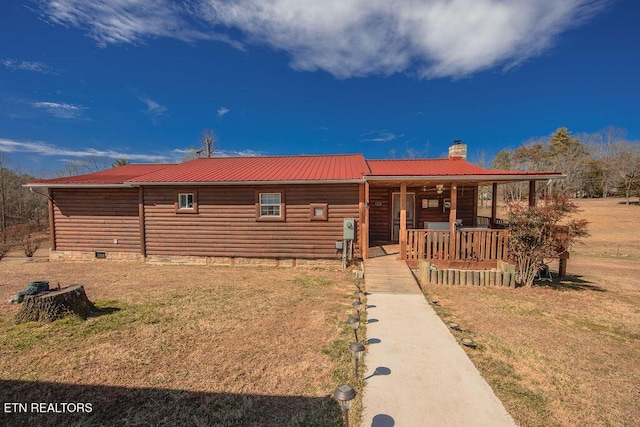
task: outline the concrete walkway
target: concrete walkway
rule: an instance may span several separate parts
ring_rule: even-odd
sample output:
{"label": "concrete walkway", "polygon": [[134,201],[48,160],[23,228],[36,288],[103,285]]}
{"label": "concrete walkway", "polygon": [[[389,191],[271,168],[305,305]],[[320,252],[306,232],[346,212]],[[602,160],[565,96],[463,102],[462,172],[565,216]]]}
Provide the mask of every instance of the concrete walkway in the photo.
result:
{"label": "concrete walkway", "polygon": [[423,296],[410,270],[404,262],[397,260],[397,253],[367,260],[365,264],[365,278],[366,290],[371,294],[367,297],[368,313],[367,335],[369,342],[366,357],[366,383],[363,399],[364,408],[363,427],[416,426],[515,426],[513,420],[452,335]]}

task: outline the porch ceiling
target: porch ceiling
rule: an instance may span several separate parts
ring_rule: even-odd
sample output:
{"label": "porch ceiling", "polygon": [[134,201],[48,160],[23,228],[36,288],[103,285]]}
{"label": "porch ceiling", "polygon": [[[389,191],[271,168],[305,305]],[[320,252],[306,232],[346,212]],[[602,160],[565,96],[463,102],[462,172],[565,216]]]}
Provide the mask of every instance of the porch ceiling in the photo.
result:
{"label": "porch ceiling", "polygon": [[516,182],[541,181],[546,181],[550,179],[563,179],[567,176],[560,174],[555,175],[541,176],[538,175],[530,176],[525,175],[506,177],[508,176],[493,176],[481,177],[475,176],[471,177],[467,176],[409,177],[367,177],[366,179],[370,187],[400,187],[401,184],[405,184],[409,187],[417,187],[441,184],[455,183],[459,185],[479,185],[504,184]]}

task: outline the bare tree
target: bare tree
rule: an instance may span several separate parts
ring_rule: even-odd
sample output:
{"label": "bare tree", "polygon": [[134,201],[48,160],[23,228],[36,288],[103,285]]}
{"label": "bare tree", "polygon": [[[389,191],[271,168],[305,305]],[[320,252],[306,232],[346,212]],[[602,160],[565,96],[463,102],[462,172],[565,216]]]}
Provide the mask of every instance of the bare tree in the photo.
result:
{"label": "bare tree", "polygon": [[206,157],[210,158],[212,154],[216,151],[217,146],[218,138],[215,132],[210,129],[206,128],[202,130],[201,138],[201,142],[204,144]]}
{"label": "bare tree", "polygon": [[111,165],[112,168],[123,166],[130,164],[130,163],[127,159],[123,158],[118,158],[113,161]]}
{"label": "bare tree", "polygon": [[[473,157],[469,160],[474,164],[482,168],[487,168],[489,163],[488,159],[489,157],[485,149],[480,149],[474,153]],[[491,187],[484,185],[478,186],[478,196],[480,200],[481,208],[484,208],[487,200],[489,200],[489,196],[491,193]]]}
{"label": "bare tree", "polygon": [[31,224],[31,231],[39,231],[46,223],[45,219],[47,214],[46,199],[34,194],[21,186],[26,183],[35,179],[31,176],[7,167],[5,158],[0,154],[0,238],[2,245],[0,252],[6,252],[9,246],[21,237],[21,227],[25,224]]}
{"label": "bare tree", "polygon": [[632,192],[640,186],[640,142],[619,141],[613,144],[615,162],[613,162],[615,171],[619,184],[625,192],[626,204],[629,205]]}
{"label": "bare tree", "polygon": [[588,148],[591,157],[590,168],[588,179],[588,185],[593,187],[593,192],[603,197],[607,197],[612,189],[617,185],[617,176],[615,170],[616,159],[614,145],[620,141],[624,141],[627,133],[625,129],[610,126],[594,133],[584,133],[580,137]]}
{"label": "bare tree", "polygon": [[407,147],[405,151],[405,153],[403,157],[406,159],[415,159],[419,156],[418,155],[415,149],[411,147]]}
{"label": "bare tree", "polygon": [[59,177],[71,176],[91,173],[101,171],[109,168],[110,164],[108,158],[97,156],[91,156],[83,160],[75,160],[67,161],[63,169],[56,172]]}
{"label": "bare tree", "polygon": [[212,129],[205,128],[201,133],[200,137],[200,141],[203,145],[204,148],[198,148],[190,147],[185,150],[183,155],[180,162],[184,162],[199,158],[207,157],[208,158],[212,156],[217,150],[217,145],[219,140],[217,135]]}
{"label": "bare tree", "polygon": [[[504,149],[497,153],[497,154],[493,161],[491,166],[493,169],[506,170],[516,170],[522,165],[517,165],[514,156],[514,152],[508,149]],[[507,183],[501,186],[502,188],[502,197],[505,202],[512,202],[522,200],[526,192],[526,183],[518,182],[513,183]],[[492,197],[496,197],[498,195],[492,195]]]}
{"label": "bare tree", "polygon": [[0,230],[3,234],[3,241],[6,241],[5,231],[7,227],[6,219],[7,211],[7,201],[8,191],[7,191],[9,176],[9,172],[6,167],[6,162],[4,157],[0,152]]}

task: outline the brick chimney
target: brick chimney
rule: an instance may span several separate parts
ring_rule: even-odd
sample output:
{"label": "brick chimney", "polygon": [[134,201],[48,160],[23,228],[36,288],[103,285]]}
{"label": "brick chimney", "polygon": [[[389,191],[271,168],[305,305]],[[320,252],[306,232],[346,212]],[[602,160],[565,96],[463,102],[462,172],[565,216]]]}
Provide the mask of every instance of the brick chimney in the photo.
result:
{"label": "brick chimney", "polygon": [[457,140],[452,143],[454,144],[449,147],[449,158],[451,159],[456,158],[466,160],[467,156],[467,146],[466,144],[462,144],[462,140]]}

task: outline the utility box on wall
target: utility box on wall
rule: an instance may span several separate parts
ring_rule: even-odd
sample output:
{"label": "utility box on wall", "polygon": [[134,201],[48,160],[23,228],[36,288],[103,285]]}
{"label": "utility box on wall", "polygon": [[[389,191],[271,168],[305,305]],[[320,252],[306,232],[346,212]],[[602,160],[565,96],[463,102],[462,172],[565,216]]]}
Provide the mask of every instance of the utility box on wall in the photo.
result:
{"label": "utility box on wall", "polygon": [[355,234],[356,222],[354,218],[345,218],[344,220],[343,233],[343,238],[346,240],[355,240]]}

